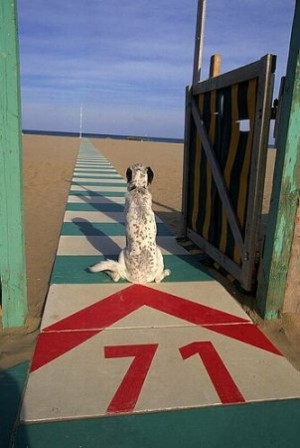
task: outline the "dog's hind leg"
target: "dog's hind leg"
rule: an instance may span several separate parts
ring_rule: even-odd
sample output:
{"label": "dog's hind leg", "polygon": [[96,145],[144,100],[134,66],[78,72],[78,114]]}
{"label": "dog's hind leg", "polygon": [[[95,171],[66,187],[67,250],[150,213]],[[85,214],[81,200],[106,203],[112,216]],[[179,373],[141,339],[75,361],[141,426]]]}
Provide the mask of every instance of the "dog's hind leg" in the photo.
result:
{"label": "dog's hind leg", "polygon": [[160,283],[163,279],[171,274],[171,270],[169,269],[164,269],[164,265],[163,258],[160,248],[157,247],[157,259],[158,267],[156,275],[154,279],[154,280],[156,283]]}

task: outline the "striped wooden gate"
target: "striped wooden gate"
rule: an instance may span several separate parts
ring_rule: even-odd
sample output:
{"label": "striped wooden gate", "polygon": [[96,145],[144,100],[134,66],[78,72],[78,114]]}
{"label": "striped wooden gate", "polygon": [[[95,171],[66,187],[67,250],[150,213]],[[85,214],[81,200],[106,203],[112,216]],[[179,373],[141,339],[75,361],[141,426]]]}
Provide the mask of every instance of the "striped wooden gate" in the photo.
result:
{"label": "striped wooden gate", "polygon": [[256,281],[256,271],[262,249],[259,234],[270,120],[273,85],[276,57],[271,55],[267,55],[260,60],[238,69],[193,85],[187,90],[186,113],[183,210],[188,237],[222,267],[236,278],[244,289],[249,291],[254,289]]}

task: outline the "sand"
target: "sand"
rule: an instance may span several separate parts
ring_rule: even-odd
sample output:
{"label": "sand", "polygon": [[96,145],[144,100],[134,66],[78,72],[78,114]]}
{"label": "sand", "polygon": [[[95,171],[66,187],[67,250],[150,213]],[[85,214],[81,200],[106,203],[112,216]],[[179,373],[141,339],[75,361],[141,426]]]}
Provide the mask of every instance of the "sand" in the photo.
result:
{"label": "sand", "polygon": [[0,336],[0,368],[6,368],[31,358],[38,330],[48,288],[48,283],[57,248],[64,211],[74,167],[79,147],[79,139],[36,136],[26,136],[23,139],[24,200],[27,276],[28,301],[29,313],[24,330],[5,330]]}
{"label": "sand", "polygon": [[165,143],[161,143],[145,141],[123,141],[108,139],[103,140],[95,139],[91,139],[92,144],[106,157],[124,178],[127,167],[134,163],[139,162],[151,167],[154,173],[154,178],[151,187],[151,191],[153,198],[153,209],[161,218],[165,222],[173,229],[176,234],[180,231],[181,219],[182,197],[183,151],[183,144]]}
{"label": "sand", "polygon": [[[41,136],[23,136],[24,167],[24,183],[28,293],[29,315],[24,330],[6,330],[0,336],[0,368],[7,368],[25,360],[31,359],[48,288],[48,284],[55,255],[75,161],[79,147],[79,139]],[[124,141],[109,139],[93,139],[92,143],[114,166],[123,177],[129,164],[141,162],[152,167],[155,177],[151,189],[153,197],[153,207],[156,212],[178,235],[181,231],[181,202],[183,159],[183,144],[144,142],[130,140]],[[241,294],[215,272],[217,277],[241,304],[251,317],[296,368],[300,371],[300,315],[289,313],[284,314],[280,319],[270,322],[263,322],[256,313],[253,298]],[[263,214],[267,215],[275,152],[269,151]]]}

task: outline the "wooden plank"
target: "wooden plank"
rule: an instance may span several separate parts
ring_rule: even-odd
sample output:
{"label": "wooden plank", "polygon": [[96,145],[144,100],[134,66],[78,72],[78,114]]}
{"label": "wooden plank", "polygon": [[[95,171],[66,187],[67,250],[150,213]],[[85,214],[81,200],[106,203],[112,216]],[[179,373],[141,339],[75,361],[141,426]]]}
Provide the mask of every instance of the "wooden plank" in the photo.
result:
{"label": "wooden plank", "polygon": [[181,237],[186,237],[187,227],[188,205],[188,196],[189,174],[189,159],[191,148],[191,89],[188,85],[186,88],[185,117],[185,121],[184,144],[184,150],[183,173],[182,200],[182,209],[183,223],[178,236]]}
{"label": "wooden plank", "polygon": [[2,292],[2,304],[3,310],[2,323],[4,328],[22,326],[26,318],[27,310],[26,276],[25,261],[24,227],[23,214],[22,185],[21,134],[19,72],[19,54],[17,32],[16,0],[0,0],[0,70],[1,74],[0,81],[0,201],[0,268]]}
{"label": "wooden plank", "polygon": [[[206,80],[200,83],[194,84],[192,89],[194,95],[198,95],[205,92],[209,91],[223,88],[231,86],[232,84],[239,83],[246,81],[250,79],[256,78],[260,75],[261,71],[261,60],[249,64],[242,67],[220,75]],[[271,56],[266,54],[262,59],[263,60]]]}
{"label": "wooden plank", "polygon": [[239,279],[241,278],[242,268],[235,263],[232,259],[228,257],[205,239],[200,235],[196,233],[191,229],[187,229],[187,234],[188,238],[192,241],[222,267],[229,273],[233,275],[234,278]]}
{"label": "wooden plank", "polygon": [[220,75],[221,69],[221,55],[219,54],[215,54],[211,56],[210,62],[210,66],[209,77],[215,77],[219,75]]}
{"label": "wooden plank", "polygon": [[300,313],[300,278],[299,274],[300,260],[300,207],[299,205],[296,221],[294,235],[292,245],[291,254],[288,273],[287,280],[287,284],[284,301],[283,308],[283,313]]}
{"label": "wooden plank", "polygon": [[242,254],[243,254],[244,243],[242,235],[238,221],[224,180],[222,173],[215,155],[212,149],[208,138],[207,133],[204,127],[201,119],[199,115],[197,106],[194,97],[192,100],[192,112],[195,123],[201,139],[203,149],[204,149],[208,162],[211,168],[213,177],[217,188],[229,222],[232,232],[234,238]]}
{"label": "wooden plank", "polygon": [[263,316],[268,319],[276,318],[282,308],[285,292],[293,238],[297,208],[299,202],[300,180],[300,140],[299,136],[300,120],[300,55],[299,51],[300,43],[300,0],[297,0],[290,44],[287,72],[282,102],[277,143],[277,152],[270,212],[263,257],[259,278],[257,298],[259,308]]}
{"label": "wooden plank", "polygon": [[251,170],[249,184],[249,196],[247,210],[247,219],[245,233],[245,252],[250,255],[243,260],[243,271],[242,282],[245,286],[245,290],[250,290],[253,281],[252,274],[256,260],[256,257],[261,255],[262,248],[259,244],[259,239],[261,215],[266,167],[271,111],[274,77],[274,73],[276,62],[276,57],[272,55],[268,55],[261,60],[261,74],[258,79],[257,94],[257,100],[253,133],[252,151],[251,160]]}

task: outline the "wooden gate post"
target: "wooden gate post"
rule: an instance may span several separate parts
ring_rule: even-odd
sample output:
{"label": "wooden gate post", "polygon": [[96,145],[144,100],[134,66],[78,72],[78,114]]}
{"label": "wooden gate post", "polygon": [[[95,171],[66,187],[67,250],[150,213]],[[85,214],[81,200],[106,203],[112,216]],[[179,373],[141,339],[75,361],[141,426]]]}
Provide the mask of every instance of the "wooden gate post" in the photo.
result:
{"label": "wooden gate post", "polygon": [[258,282],[257,300],[260,311],[266,319],[276,318],[282,307],[285,293],[287,276],[288,271],[297,210],[299,202],[300,182],[300,50],[300,0],[296,0],[295,14],[293,24],[285,82],[276,144],[277,151],[270,211],[263,256]]}
{"label": "wooden gate post", "polygon": [[210,62],[210,66],[209,77],[215,77],[219,75],[221,71],[221,55],[219,54],[215,54],[211,56]]}
{"label": "wooden gate post", "polygon": [[19,79],[19,52],[17,30],[16,0],[1,0],[0,5],[0,142],[0,264],[2,307],[3,313],[2,320],[3,328],[23,326],[27,312],[27,303],[24,230],[22,188],[22,164],[20,92]]}

